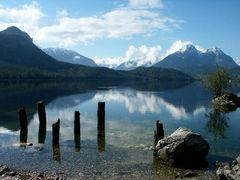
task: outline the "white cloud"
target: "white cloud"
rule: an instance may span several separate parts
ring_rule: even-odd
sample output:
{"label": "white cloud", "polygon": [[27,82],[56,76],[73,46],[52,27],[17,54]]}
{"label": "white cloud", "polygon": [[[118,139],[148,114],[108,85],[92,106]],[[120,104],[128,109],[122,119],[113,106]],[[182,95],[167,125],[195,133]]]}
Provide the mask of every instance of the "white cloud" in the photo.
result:
{"label": "white cloud", "polygon": [[125,61],[124,58],[125,57],[108,57],[104,58],[100,57],[94,57],[93,60],[96,61],[94,62],[100,66],[111,68],[115,69],[113,68],[115,68],[119,65]]}
{"label": "white cloud", "polygon": [[67,10],[65,9],[63,9],[57,12],[57,17],[62,18],[60,17],[65,17],[69,15]]}
{"label": "white cloud", "polygon": [[31,35],[33,35],[38,31],[41,19],[46,15],[42,12],[42,11],[39,5],[36,1],[31,2],[33,3],[22,5],[21,7],[15,8],[7,8],[3,6],[0,3],[0,19],[1,17],[0,29],[4,29],[10,26],[16,26],[27,32]]}
{"label": "white cloud", "polygon": [[97,64],[101,66],[105,66],[111,68],[115,68],[120,65],[120,64],[125,63],[126,66],[133,66],[131,65],[138,66],[150,66],[154,64],[159,61],[160,54],[162,49],[160,45],[150,47],[145,45],[144,45],[137,47],[133,46],[129,46],[129,47],[124,56],[120,57],[110,58],[99,58],[95,57],[94,60]]}
{"label": "white cloud", "polygon": [[130,7],[135,8],[145,9],[150,8],[163,8],[163,2],[162,4],[161,0],[131,0],[129,1]]}
{"label": "white cloud", "polygon": [[139,47],[131,46],[129,47],[127,52],[126,53],[125,60],[128,61],[132,61],[137,63],[137,66],[146,65],[150,66],[157,62],[159,60],[160,52],[162,49],[160,45],[149,47],[145,45],[143,45]]}
{"label": "white cloud", "polygon": [[70,46],[75,45],[81,43],[86,43],[93,40],[104,38],[127,38],[133,36],[133,35],[150,33],[154,30],[160,30],[167,31],[172,29],[176,29],[180,22],[180,21],[164,16],[160,15],[158,12],[154,12],[149,10],[137,10],[129,8],[119,8],[101,15],[99,16],[72,18],[65,15],[64,17],[58,17],[58,21],[55,25],[46,26],[41,28],[38,33],[35,37],[35,40],[39,42],[53,42],[57,43],[62,46]]}
{"label": "white cloud", "polygon": [[[86,17],[70,17],[69,13],[64,9],[56,12],[56,20],[54,24],[41,24],[45,15],[41,9],[40,5],[35,1],[29,4],[26,4],[19,7],[9,8],[0,5],[0,19],[1,17],[0,29],[4,29],[12,25],[17,26],[31,35],[36,43],[55,43],[61,46],[72,46],[83,43],[88,43],[95,40],[117,38],[128,39],[135,35],[150,35],[154,30],[167,31],[179,28],[182,21],[176,20],[167,16],[165,16],[150,8],[162,7],[162,4],[160,0],[130,0],[128,4],[126,5],[98,15]],[[147,7],[142,9],[141,6]]]}

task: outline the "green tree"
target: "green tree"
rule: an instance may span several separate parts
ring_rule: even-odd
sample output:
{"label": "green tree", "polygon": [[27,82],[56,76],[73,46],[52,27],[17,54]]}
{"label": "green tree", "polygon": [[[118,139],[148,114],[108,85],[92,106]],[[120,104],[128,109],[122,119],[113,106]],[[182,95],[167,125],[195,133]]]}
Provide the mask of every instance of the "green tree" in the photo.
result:
{"label": "green tree", "polygon": [[220,96],[223,92],[225,90],[229,88],[231,84],[231,78],[229,73],[229,69],[227,68],[220,68],[215,71],[215,72],[208,75],[207,78],[206,87],[216,96]]}

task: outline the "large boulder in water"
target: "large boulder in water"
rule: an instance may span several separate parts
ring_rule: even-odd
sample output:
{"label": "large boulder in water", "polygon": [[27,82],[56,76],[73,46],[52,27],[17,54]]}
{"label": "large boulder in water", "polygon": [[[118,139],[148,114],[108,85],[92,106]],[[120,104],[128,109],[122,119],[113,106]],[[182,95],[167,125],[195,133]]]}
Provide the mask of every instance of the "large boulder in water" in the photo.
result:
{"label": "large boulder in water", "polygon": [[178,128],[176,131],[169,136],[163,139],[159,140],[159,141],[156,146],[157,153],[158,157],[169,164],[174,166],[175,165],[183,163],[193,162],[203,162],[205,159],[205,157],[208,153],[210,148],[208,142],[199,135],[200,134],[194,133],[190,130],[185,128]]}
{"label": "large boulder in water", "polygon": [[232,93],[225,93],[220,96],[214,98],[212,102],[213,102],[214,107],[221,112],[228,112],[235,111],[240,105],[240,98],[236,95]]}

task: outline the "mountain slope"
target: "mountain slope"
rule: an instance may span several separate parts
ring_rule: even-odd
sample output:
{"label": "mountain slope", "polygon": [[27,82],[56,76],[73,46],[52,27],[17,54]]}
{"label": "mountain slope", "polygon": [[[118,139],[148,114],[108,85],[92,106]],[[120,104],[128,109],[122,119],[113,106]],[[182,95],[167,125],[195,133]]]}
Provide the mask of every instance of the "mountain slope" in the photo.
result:
{"label": "mountain slope", "polygon": [[62,69],[66,67],[64,63],[60,63],[51,57],[46,54],[40,49],[35,45],[33,44],[32,40],[29,35],[15,27],[10,27],[5,30],[0,32],[0,63],[5,64],[17,66],[21,66],[38,69],[44,69],[49,70]]}
{"label": "mountain slope", "polygon": [[43,51],[50,56],[59,61],[61,61],[74,64],[78,64],[88,66],[95,67],[98,65],[91,59],[81,55],[78,53],[74,51],[61,48],[44,48]]}
{"label": "mountain slope", "polygon": [[33,43],[31,38],[24,32],[15,27],[10,27],[0,33],[0,76],[1,80],[8,79],[57,79],[80,80],[108,80],[113,81],[118,80],[161,80],[166,79],[188,81],[193,79],[191,77],[178,71],[174,70],[164,70],[160,68],[139,68],[135,70],[127,72],[123,71],[114,71],[116,70],[100,67],[90,67],[62,62],[56,60],[51,57],[45,53],[35,45]]}
{"label": "mountain slope", "polygon": [[207,73],[215,70],[216,68],[221,67],[227,67],[231,69],[237,67],[237,65],[233,59],[229,56],[223,53],[220,49],[216,48],[208,49],[204,52],[198,50],[192,45],[187,45],[187,46],[180,50],[168,56],[161,61],[154,65],[155,67],[170,68],[176,69],[191,75],[197,75]]}
{"label": "mountain slope", "polygon": [[174,80],[178,81],[182,80],[191,81],[193,80],[193,78],[186,74],[177,70],[171,69],[162,68],[154,67],[148,67],[150,68],[144,67],[140,67],[133,70],[125,72],[129,77],[135,77],[140,78],[144,80],[154,80],[169,81]]}

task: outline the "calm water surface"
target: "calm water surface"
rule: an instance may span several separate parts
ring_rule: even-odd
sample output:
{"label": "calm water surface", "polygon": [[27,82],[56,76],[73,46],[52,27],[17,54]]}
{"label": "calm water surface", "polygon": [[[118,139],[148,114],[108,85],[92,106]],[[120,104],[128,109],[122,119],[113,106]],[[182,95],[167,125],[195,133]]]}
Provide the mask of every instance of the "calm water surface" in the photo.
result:
{"label": "calm water surface", "polygon": [[[200,85],[196,83],[184,86],[178,86],[162,84],[155,85],[151,84],[123,86],[115,86],[79,83],[3,83],[0,86],[1,93],[0,98],[0,164],[5,164],[13,168],[35,171],[55,173],[69,177],[77,177],[94,178],[101,177],[105,178],[118,177],[139,178],[150,177],[155,178],[159,173],[170,177],[174,175],[159,163],[153,156],[153,132],[156,120],[160,120],[164,125],[165,135],[169,135],[180,126],[189,128],[203,136],[210,144],[211,149],[208,158],[210,164],[208,169],[212,169],[212,163],[216,160],[230,160],[240,153],[240,118],[240,110],[225,114],[218,112],[211,107],[211,94]],[[34,146],[21,147],[18,115],[17,109],[25,105],[28,115],[28,131],[27,142]],[[43,99],[45,101],[47,117],[47,130],[44,144],[39,144],[39,123],[36,102]],[[99,101],[106,101],[106,111],[105,134],[99,138],[97,130],[97,105]],[[78,109],[81,114],[81,135],[80,147],[75,148],[74,133],[74,113]],[[56,122],[59,117],[61,121],[60,138],[60,147],[56,149],[52,147],[52,123]],[[237,94],[240,90],[235,90]]]}

